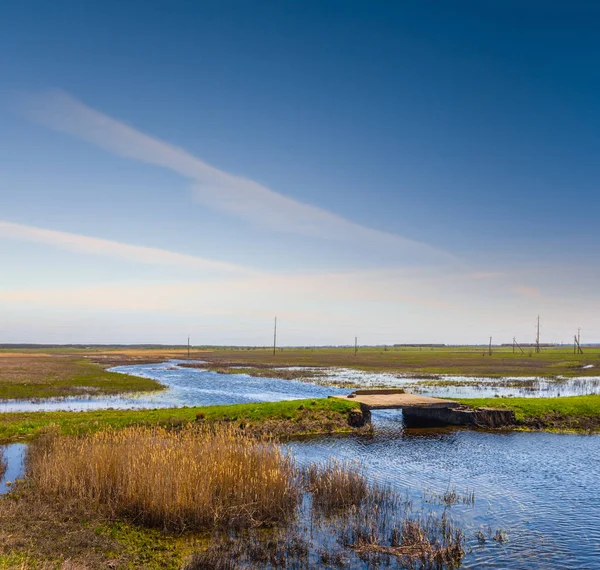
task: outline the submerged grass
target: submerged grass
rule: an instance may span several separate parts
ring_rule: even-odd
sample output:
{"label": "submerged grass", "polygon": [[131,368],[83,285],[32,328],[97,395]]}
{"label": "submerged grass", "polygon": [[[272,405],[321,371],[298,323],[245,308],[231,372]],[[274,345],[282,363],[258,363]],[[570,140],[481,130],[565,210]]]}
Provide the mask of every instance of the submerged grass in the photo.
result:
{"label": "submerged grass", "polygon": [[458,347],[380,346],[376,347],[362,347],[354,355],[354,347],[308,348],[281,348],[273,356],[272,349],[260,348],[228,348],[208,350],[200,357],[212,368],[242,367],[249,369],[273,368],[287,366],[330,367],[344,367],[372,371],[385,371],[394,373],[427,375],[448,374],[481,377],[531,376],[549,377],[561,376],[598,376],[600,367],[600,347],[584,347],[584,354],[574,355],[572,347],[546,347],[538,354],[527,348],[524,354],[512,352],[512,347],[493,347],[492,356],[488,355],[487,348],[472,346]]}
{"label": "submerged grass", "polygon": [[332,458],[325,465],[313,464],[304,469],[304,475],[308,490],[312,495],[313,507],[319,512],[329,516],[347,508],[360,506],[370,490],[366,476],[358,466],[340,462]]}

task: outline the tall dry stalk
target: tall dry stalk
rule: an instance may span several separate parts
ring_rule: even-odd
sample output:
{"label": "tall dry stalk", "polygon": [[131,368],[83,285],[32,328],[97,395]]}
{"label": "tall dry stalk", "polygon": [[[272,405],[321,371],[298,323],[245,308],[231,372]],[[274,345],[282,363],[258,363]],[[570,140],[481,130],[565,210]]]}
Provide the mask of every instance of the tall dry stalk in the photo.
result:
{"label": "tall dry stalk", "polygon": [[304,475],[308,488],[311,493],[314,507],[319,511],[325,514],[332,514],[339,510],[359,506],[367,496],[370,489],[365,475],[358,465],[338,461],[331,458],[325,465],[313,464],[304,469]]}
{"label": "tall dry stalk", "polygon": [[275,444],[250,439],[231,428],[213,429],[192,427],[176,432],[163,429],[134,427],[116,431],[106,431],[87,436],[71,437],[52,436],[32,447],[28,463],[29,476],[41,492],[60,497],[73,498],[115,514],[125,515],[144,523],[178,530],[220,526],[239,527],[275,524],[295,514],[300,495],[296,482],[296,470],[292,460]]}

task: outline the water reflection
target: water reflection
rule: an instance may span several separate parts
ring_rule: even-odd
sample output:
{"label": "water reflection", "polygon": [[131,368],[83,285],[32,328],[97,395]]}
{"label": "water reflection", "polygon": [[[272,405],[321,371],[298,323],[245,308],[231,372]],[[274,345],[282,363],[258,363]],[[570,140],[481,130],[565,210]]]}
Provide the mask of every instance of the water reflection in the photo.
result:
{"label": "water reflection", "polygon": [[[428,494],[442,494],[453,487],[460,493],[475,492],[474,506],[458,504],[451,508],[469,530],[467,537],[470,551],[465,560],[465,567],[472,568],[594,568],[600,555],[600,497],[594,489],[600,474],[600,438],[593,436],[562,435],[543,433],[493,433],[464,430],[403,430],[400,412],[381,411],[373,413],[376,430],[372,437],[331,437],[288,443],[288,447],[301,463],[325,460],[330,457],[360,462],[367,466],[371,477],[391,484],[417,502],[425,500]],[[479,544],[476,534],[479,529],[486,533],[499,528],[508,532],[509,542],[498,543],[488,538],[484,544]]]}
{"label": "water reflection", "polygon": [[495,378],[483,377],[471,377],[452,375],[442,375],[435,377],[425,377],[421,378],[382,372],[368,372],[343,368],[333,369],[318,369],[313,369],[321,375],[315,378],[315,383],[323,382],[333,385],[342,385],[348,387],[394,387],[403,388],[408,392],[426,395],[450,398],[517,397],[553,397],[596,394],[600,394],[600,376],[564,378],[510,377]]}
{"label": "water reflection", "polygon": [[23,477],[27,444],[16,443],[0,447],[0,450],[6,469],[3,476],[0,480],[0,495],[7,493],[15,481]]}
{"label": "water reflection", "polygon": [[138,409],[246,403],[254,402],[326,397],[338,394],[347,394],[351,391],[346,388],[323,386],[292,380],[283,380],[275,378],[257,378],[242,374],[222,374],[202,369],[178,367],[176,361],[159,364],[152,364],[117,367],[111,370],[157,380],[169,388],[163,391],[119,396],[104,396],[72,397],[31,401],[17,400],[0,402],[0,412],[19,411],[56,411],[60,410],[77,411],[92,410],[112,408],[117,409]]}
{"label": "water reflection", "polygon": [[341,394],[347,394],[357,387],[384,386],[402,387],[409,392],[449,398],[458,397],[527,396],[544,396],[549,397],[600,393],[600,377],[544,379],[532,378],[471,378],[454,376],[420,379],[385,373],[375,373],[346,369],[318,369],[320,375],[312,381],[284,380],[279,378],[258,378],[243,374],[221,374],[200,368],[177,367],[179,360],[165,363],[114,367],[113,371],[155,379],[167,386],[166,391],[116,396],[92,396],[37,400],[14,400],[0,402],[0,412],[19,411],[79,411],[111,408],[120,409],[136,409],[228,404],[324,397]]}

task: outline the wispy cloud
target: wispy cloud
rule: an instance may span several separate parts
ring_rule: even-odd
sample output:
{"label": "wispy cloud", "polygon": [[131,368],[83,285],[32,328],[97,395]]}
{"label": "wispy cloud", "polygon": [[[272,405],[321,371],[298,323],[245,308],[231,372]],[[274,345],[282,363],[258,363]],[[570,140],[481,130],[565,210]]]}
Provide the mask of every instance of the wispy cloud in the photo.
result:
{"label": "wispy cloud", "polygon": [[191,181],[195,197],[202,203],[249,221],[260,227],[307,236],[380,247],[391,247],[397,257],[425,263],[454,260],[453,255],[424,243],[404,238],[394,234],[366,227],[318,207],[300,202],[270,189],[252,180],[223,171],[210,165],[183,149],[145,134],[86,105],[63,91],[54,90],[37,94],[23,96],[22,101],[27,115],[31,120],[55,130],[70,134],[118,155],[172,170]]}
{"label": "wispy cloud", "polygon": [[94,255],[146,264],[179,266],[204,270],[215,270],[231,272],[247,272],[251,270],[232,264],[166,250],[134,245],[76,234],[28,226],[0,220],[0,239],[7,239],[47,245],[77,253]]}
{"label": "wispy cloud", "polygon": [[513,288],[513,291],[519,294],[531,297],[539,297],[540,293],[539,289],[531,287],[523,286],[520,286]]}
{"label": "wispy cloud", "polygon": [[502,277],[506,275],[504,272],[496,271],[490,271],[488,272],[475,272],[471,274],[471,277],[475,279],[488,279],[493,278]]}

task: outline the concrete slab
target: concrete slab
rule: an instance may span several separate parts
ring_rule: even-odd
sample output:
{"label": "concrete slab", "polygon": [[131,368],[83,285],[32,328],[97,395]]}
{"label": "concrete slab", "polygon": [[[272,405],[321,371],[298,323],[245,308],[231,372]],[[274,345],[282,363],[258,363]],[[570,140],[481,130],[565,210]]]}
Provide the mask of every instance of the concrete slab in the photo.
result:
{"label": "concrete slab", "polygon": [[443,408],[450,409],[459,407],[459,403],[455,401],[405,393],[391,393],[383,389],[380,394],[373,390],[369,390],[368,394],[361,393],[357,392],[348,396],[333,396],[342,399],[357,402],[371,409],[398,409],[419,407],[434,408]]}

